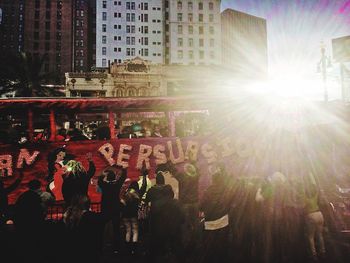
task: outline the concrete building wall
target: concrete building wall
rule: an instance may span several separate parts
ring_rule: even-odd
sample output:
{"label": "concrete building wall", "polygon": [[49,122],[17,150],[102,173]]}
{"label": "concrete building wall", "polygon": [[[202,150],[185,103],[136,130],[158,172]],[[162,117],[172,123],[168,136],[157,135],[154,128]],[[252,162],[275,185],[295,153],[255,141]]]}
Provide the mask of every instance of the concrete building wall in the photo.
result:
{"label": "concrete building wall", "polygon": [[113,62],[117,63],[121,63],[126,60],[134,58],[137,56],[154,63],[163,63],[163,24],[162,1],[158,0],[137,0],[123,1],[97,0],[96,5],[96,66],[107,68],[108,64]]}
{"label": "concrete building wall", "polygon": [[217,65],[221,64],[221,26],[220,5],[221,1],[217,0],[169,0],[168,15],[168,50],[169,64],[198,65]]}
{"label": "concrete building wall", "polygon": [[259,75],[263,76],[267,74],[267,63],[268,65],[267,56],[267,28],[265,19],[257,17],[231,9],[227,9],[222,12],[221,18],[222,28],[222,63],[225,67],[229,67],[234,71],[251,76]]}

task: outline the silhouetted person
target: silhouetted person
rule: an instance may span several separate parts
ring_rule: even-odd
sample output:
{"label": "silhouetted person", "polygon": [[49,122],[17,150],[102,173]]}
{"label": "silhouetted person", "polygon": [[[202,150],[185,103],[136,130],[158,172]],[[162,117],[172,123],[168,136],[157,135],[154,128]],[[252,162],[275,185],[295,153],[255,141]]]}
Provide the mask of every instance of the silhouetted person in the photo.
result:
{"label": "silhouetted person", "polygon": [[42,186],[40,181],[36,179],[32,180],[28,183],[28,185],[29,189],[35,192],[39,195],[41,199],[41,203],[43,210],[44,213],[46,214],[48,206],[54,203],[55,201],[55,200],[54,196],[50,193],[42,190],[41,188]]}
{"label": "silhouetted person", "polygon": [[66,164],[67,174],[64,179],[62,187],[62,192],[64,200],[67,206],[69,206],[72,199],[75,195],[88,195],[88,187],[91,179],[94,175],[96,170],[95,166],[93,162],[91,153],[88,153],[86,156],[89,162],[89,168],[87,172],[81,163],[73,160],[71,160]]}
{"label": "silhouetted person", "polygon": [[79,262],[98,263],[102,251],[103,221],[101,215],[90,211],[90,199],[85,195],[77,195],[73,197],[70,205],[64,214],[63,220],[65,225],[65,237],[62,241],[64,244],[64,249],[63,253],[65,253],[64,262],[74,263]]}
{"label": "silhouetted person", "polygon": [[185,221],[185,217],[182,209],[177,200],[174,199],[174,193],[170,185],[165,185],[163,191],[163,198],[157,202],[153,202],[150,219],[151,238],[150,245],[150,251],[151,253],[150,262],[154,262],[163,261],[165,256],[170,256],[178,260],[178,262],[183,262],[184,258],[182,240],[182,234],[181,227]]}
{"label": "silhouetted person", "polygon": [[2,179],[0,179],[0,226],[4,223],[9,219],[9,210],[8,199],[8,195],[18,187],[21,182],[23,178],[23,173],[21,170],[19,173],[20,175],[13,183],[6,187],[5,188],[4,183]]}
{"label": "silhouetted person", "polygon": [[115,253],[118,253],[120,240],[120,214],[121,210],[120,199],[120,191],[123,184],[127,176],[127,169],[118,169],[118,178],[115,172],[111,169],[106,169],[98,179],[98,185],[102,191],[101,202],[101,212],[104,218],[106,223],[111,221],[113,226],[113,248]]}
{"label": "silhouetted person", "polygon": [[147,187],[146,181],[147,173],[144,173],[141,187],[140,189],[137,181],[133,181],[129,186],[126,192],[122,201],[123,205],[122,213],[123,223],[125,227],[125,241],[128,248],[131,254],[135,254],[137,250],[137,247],[139,239],[139,229],[138,214],[139,208],[141,201],[141,199],[144,194],[146,190],[146,185]]}
{"label": "silhouetted person", "polygon": [[232,199],[230,191],[227,191],[227,179],[224,171],[221,170],[213,175],[213,181],[204,194],[200,204],[200,209],[204,214],[204,230],[203,241],[202,262],[219,262],[223,263],[228,261],[229,227],[229,218],[228,216]]}

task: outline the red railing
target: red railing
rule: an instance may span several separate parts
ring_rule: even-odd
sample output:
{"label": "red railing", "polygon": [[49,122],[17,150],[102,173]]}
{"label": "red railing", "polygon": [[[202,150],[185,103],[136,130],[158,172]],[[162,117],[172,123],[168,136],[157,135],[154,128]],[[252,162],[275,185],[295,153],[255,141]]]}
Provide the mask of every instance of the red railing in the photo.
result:
{"label": "red railing", "polygon": [[[62,220],[65,210],[64,203],[57,203],[48,207],[46,220],[47,219],[48,220],[58,221]],[[99,203],[91,203],[90,207],[91,211],[96,212],[100,212],[101,210],[101,204]]]}

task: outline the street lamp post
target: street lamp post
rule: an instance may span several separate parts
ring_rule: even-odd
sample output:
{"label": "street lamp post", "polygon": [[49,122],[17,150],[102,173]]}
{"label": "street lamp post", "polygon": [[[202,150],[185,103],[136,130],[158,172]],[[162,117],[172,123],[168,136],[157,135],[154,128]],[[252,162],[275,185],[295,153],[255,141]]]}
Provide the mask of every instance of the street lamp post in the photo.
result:
{"label": "street lamp post", "polygon": [[326,56],[326,52],[324,44],[322,42],[321,47],[321,58],[318,64],[318,71],[321,71],[322,75],[324,91],[324,101],[327,102],[328,102],[328,98],[327,79],[327,67],[330,67],[330,59]]}

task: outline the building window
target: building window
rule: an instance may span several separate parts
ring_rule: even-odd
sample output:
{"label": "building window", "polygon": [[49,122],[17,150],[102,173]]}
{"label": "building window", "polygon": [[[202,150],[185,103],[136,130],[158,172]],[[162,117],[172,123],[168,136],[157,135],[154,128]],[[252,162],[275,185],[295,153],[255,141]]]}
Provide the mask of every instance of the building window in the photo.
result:
{"label": "building window", "polygon": [[107,1],[102,1],[102,8],[107,8]]}
{"label": "building window", "polygon": [[129,56],[131,55],[131,49],[130,48],[126,48],[126,55]]}
{"label": "building window", "polygon": [[204,46],[204,39],[199,39],[199,46],[202,47]]}
{"label": "building window", "polygon": [[107,20],[107,12],[103,12],[102,15],[102,20],[105,21]]}
{"label": "building window", "polygon": [[132,13],[131,16],[131,21],[134,22],[135,22],[135,13]]}
{"label": "building window", "polygon": [[214,39],[210,39],[210,47],[214,47],[215,43],[215,40]]}
{"label": "building window", "polygon": [[45,45],[45,50],[48,51],[50,50],[50,42],[46,42]]}
{"label": "building window", "polygon": [[45,32],[45,40],[50,40],[50,32]]}
{"label": "building window", "polygon": [[183,57],[183,51],[182,50],[178,50],[177,55],[178,55],[178,59],[182,59]]}
{"label": "building window", "polygon": [[199,34],[203,34],[204,33],[204,29],[203,26],[199,26]]}
{"label": "building window", "polygon": [[192,50],[190,50],[188,54],[189,59],[193,60],[192,59],[194,58],[194,54]]}
{"label": "building window", "polygon": [[107,28],[106,24],[102,24],[102,32],[106,32],[106,28]]}
{"label": "building window", "polygon": [[144,49],[144,56],[148,56],[149,54],[149,50],[148,49]]}
{"label": "building window", "polygon": [[178,22],[182,22],[182,13],[178,13],[177,16],[177,20]]}
{"label": "building window", "polygon": [[188,10],[191,11],[193,10],[193,3],[192,2],[188,2]]}
{"label": "building window", "polygon": [[144,3],[144,10],[148,10],[148,3]]}
{"label": "building window", "polygon": [[178,38],[178,47],[182,47],[183,45],[183,39],[182,38]]}
{"label": "building window", "polygon": [[215,59],[215,52],[214,51],[210,51],[210,57],[211,59]]}
{"label": "building window", "polygon": [[201,2],[198,3],[198,8],[199,10],[203,10],[203,3]]}
{"label": "building window", "polygon": [[209,10],[213,10],[214,9],[214,5],[213,2],[209,2]]}
{"label": "building window", "polygon": [[102,44],[106,44],[107,42],[107,36],[102,36]]}
{"label": "building window", "polygon": [[199,55],[200,59],[204,59],[204,52],[202,49],[200,52],[199,50]]}
{"label": "building window", "polygon": [[129,10],[130,10],[130,2],[126,2],[126,9]]}
{"label": "building window", "polygon": [[148,45],[148,37],[145,37],[144,40],[144,45]]}
{"label": "building window", "polygon": [[102,47],[102,55],[106,55],[107,48],[106,47]]}
{"label": "building window", "polygon": [[36,9],[40,8],[40,0],[36,0],[35,3],[35,7]]}
{"label": "building window", "polygon": [[203,22],[203,14],[199,14],[199,22]]}
{"label": "building window", "polygon": [[214,27],[212,26],[210,26],[209,30],[210,34],[214,34]]}
{"label": "building window", "polygon": [[188,16],[188,20],[189,22],[193,22],[193,13],[189,13]]}
{"label": "building window", "polygon": [[40,15],[40,12],[39,11],[35,11],[34,16],[35,19],[39,19]]}
{"label": "building window", "polygon": [[135,2],[131,2],[131,10],[135,10]]}
{"label": "building window", "polygon": [[182,34],[183,33],[183,29],[182,25],[178,25],[178,34]]}
{"label": "building window", "polygon": [[190,25],[188,27],[188,32],[189,34],[193,34],[193,27],[194,26]]}
{"label": "building window", "polygon": [[106,67],[107,66],[107,62],[106,59],[102,59],[102,67]]}
{"label": "building window", "polygon": [[178,10],[182,10],[182,3],[183,2],[179,1],[177,3],[177,8]]}
{"label": "building window", "polygon": [[188,41],[188,45],[189,47],[193,47],[193,38],[189,38]]}
{"label": "building window", "polygon": [[38,40],[39,38],[39,32],[34,32],[34,40]]}
{"label": "building window", "polygon": [[214,15],[213,14],[209,14],[209,22],[214,22]]}

